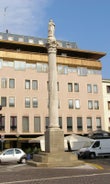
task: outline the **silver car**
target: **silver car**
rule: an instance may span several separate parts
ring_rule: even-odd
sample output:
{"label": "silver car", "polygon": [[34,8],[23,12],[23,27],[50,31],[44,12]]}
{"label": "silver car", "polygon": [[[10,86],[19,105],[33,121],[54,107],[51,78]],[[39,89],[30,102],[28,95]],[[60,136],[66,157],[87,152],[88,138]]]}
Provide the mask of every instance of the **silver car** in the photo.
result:
{"label": "silver car", "polygon": [[22,164],[26,163],[27,157],[26,158],[26,153],[22,150],[18,148],[9,148],[11,149],[7,149],[3,151],[0,155],[0,163],[13,162],[24,163]]}

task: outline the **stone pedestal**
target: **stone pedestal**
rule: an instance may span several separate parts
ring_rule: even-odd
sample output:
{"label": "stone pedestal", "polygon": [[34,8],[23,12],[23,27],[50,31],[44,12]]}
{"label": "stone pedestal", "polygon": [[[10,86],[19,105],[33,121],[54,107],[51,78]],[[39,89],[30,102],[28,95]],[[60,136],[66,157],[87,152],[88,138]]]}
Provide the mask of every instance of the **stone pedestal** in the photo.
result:
{"label": "stone pedestal", "polygon": [[39,167],[73,167],[78,166],[83,164],[83,162],[78,160],[77,157],[78,156],[73,153],[69,152],[65,152],[64,149],[64,136],[63,131],[59,128],[50,128],[46,130],[45,137],[45,148],[46,152],[41,152],[38,154],[34,154],[33,159],[33,161],[28,161],[29,164]]}
{"label": "stone pedestal", "polygon": [[65,152],[49,153],[43,152],[39,154],[35,154],[33,157],[33,161],[29,161],[27,162],[31,165],[33,165],[37,167],[73,167],[85,164],[81,161],[78,161],[77,156],[74,154],[70,152]]}
{"label": "stone pedestal", "polygon": [[48,154],[49,152],[51,153],[64,152],[64,135],[63,130],[62,130],[59,128],[50,128],[46,130],[45,135],[45,150]]}

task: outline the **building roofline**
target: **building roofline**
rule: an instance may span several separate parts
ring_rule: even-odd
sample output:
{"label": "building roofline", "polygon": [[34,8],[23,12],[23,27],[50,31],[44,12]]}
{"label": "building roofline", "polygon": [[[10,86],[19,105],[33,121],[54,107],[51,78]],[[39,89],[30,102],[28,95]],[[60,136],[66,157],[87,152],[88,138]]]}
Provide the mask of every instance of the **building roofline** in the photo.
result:
{"label": "building roofline", "polygon": [[105,83],[110,83],[110,79],[102,79],[102,82]]}
{"label": "building roofline", "polygon": [[[47,53],[46,45],[47,41],[47,39],[40,38],[29,36],[17,35],[8,33],[4,33],[0,32],[0,43],[4,44],[4,48],[8,45],[10,44],[10,50],[12,45],[13,49],[15,44],[16,48],[21,46],[22,48],[26,46],[27,46],[30,48],[30,52],[32,48],[32,51],[36,49],[33,49],[37,47],[41,49],[43,53]],[[82,50],[78,48],[75,42],[62,41],[58,40],[57,39],[58,44],[57,49],[57,54],[60,55],[66,55],[72,57],[79,57],[83,58],[90,59],[98,60],[106,55],[106,53],[104,52],[99,52],[86,50]],[[29,40],[34,41],[30,43]],[[21,40],[21,41],[19,40],[20,38]],[[12,41],[11,39],[12,37]]]}

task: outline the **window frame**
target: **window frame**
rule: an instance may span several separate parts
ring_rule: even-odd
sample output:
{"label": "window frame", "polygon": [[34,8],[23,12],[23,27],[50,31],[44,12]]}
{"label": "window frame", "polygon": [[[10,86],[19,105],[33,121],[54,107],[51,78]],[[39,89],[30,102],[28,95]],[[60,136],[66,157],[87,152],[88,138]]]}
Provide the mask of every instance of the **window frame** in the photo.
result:
{"label": "window frame", "polygon": [[67,132],[72,132],[73,130],[73,118],[69,116],[67,118]]}
{"label": "window frame", "polygon": [[82,131],[83,129],[83,118],[81,117],[77,117],[77,129],[78,131]]}
{"label": "window frame", "polygon": [[[34,132],[41,132],[41,117],[39,116],[34,116]],[[36,129],[36,127],[37,127],[37,128]]]}
{"label": "window frame", "polygon": [[9,98],[9,107],[15,107],[15,97],[11,96]]}
{"label": "window frame", "polygon": [[9,88],[13,89],[14,87],[15,89],[15,79],[11,78],[9,80]]}
{"label": "window frame", "polygon": [[68,92],[73,92],[73,83],[69,82],[68,85]]}
{"label": "window frame", "polygon": [[31,89],[31,81],[29,79],[25,79],[25,88],[26,90]]}
{"label": "window frame", "polygon": [[87,91],[88,93],[92,93],[92,84],[87,84]]}
{"label": "window frame", "polygon": [[25,97],[25,108],[30,108],[31,106],[31,101],[30,97]]}

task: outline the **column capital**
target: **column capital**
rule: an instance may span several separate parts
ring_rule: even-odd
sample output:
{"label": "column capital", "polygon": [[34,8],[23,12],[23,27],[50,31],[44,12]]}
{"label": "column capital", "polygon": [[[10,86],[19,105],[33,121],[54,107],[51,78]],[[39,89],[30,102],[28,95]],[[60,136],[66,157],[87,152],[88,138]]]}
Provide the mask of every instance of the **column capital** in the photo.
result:
{"label": "column capital", "polygon": [[56,40],[49,39],[48,38],[47,42],[46,46],[47,44],[48,53],[56,53],[57,49],[57,44]]}

